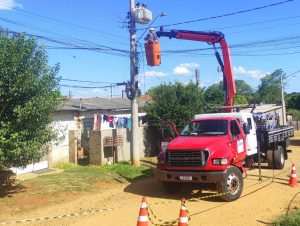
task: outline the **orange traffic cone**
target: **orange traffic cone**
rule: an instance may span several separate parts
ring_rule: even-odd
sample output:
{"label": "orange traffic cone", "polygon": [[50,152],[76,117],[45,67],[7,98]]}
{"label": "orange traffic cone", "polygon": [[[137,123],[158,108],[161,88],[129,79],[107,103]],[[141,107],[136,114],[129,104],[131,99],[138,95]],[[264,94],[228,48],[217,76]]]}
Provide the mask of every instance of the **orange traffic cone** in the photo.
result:
{"label": "orange traffic cone", "polygon": [[148,219],[147,206],[146,197],[142,197],[142,201],[139,213],[138,221],[137,222],[137,226],[148,226]]}
{"label": "orange traffic cone", "polygon": [[188,222],[187,209],[185,205],[185,199],[183,198],[181,202],[181,206],[179,215],[178,226],[186,226]]}
{"label": "orange traffic cone", "polygon": [[298,187],[299,185],[298,186],[297,181],[296,168],[294,164],[293,163],[292,168],[289,182],[289,186],[294,187]]}

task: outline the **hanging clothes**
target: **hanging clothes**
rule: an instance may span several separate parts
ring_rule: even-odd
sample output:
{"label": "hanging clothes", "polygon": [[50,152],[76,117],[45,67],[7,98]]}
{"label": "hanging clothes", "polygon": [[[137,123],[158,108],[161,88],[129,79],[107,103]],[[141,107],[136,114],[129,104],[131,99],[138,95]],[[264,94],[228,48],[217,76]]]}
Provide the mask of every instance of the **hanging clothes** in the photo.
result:
{"label": "hanging clothes", "polygon": [[109,118],[109,116],[105,114],[103,116],[103,123],[106,122],[108,122]]}
{"label": "hanging clothes", "polygon": [[129,128],[129,130],[132,126],[132,120],[133,119],[129,118],[127,120],[127,128]]}

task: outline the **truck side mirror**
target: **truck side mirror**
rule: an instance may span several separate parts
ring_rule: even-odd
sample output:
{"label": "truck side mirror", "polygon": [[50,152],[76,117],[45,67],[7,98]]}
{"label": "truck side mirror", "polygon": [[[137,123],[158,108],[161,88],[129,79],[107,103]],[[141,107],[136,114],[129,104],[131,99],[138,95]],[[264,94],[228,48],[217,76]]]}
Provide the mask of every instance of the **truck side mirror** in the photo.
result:
{"label": "truck side mirror", "polygon": [[243,126],[244,135],[245,133],[246,135],[250,133],[250,125],[246,123],[244,123]]}

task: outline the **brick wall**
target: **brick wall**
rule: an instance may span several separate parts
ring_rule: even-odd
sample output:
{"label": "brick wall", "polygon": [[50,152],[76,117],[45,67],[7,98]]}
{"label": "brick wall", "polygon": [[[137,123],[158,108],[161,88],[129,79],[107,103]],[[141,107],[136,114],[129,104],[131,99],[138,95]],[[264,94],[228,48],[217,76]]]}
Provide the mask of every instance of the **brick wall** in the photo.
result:
{"label": "brick wall", "polygon": [[[131,134],[131,130],[124,128],[120,128],[118,129],[114,129],[98,131],[90,131],[89,138],[89,160],[91,164],[97,164],[101,165],[109,163],[113,163],[113,161],[127,161],[131,160],[130,146]],[[139,142],[140,158],[145,156],[144,136],[143,131],[144,127],[139,127],[138,138]],[[105,142],[104,142],[106,138],[113,138],[117,136],[122,137],[122,145],[117,146],[113,147],[111,145],[105,146]]]}
{"label": "brick wall", "polygon": [[72,163],[77,164],[77,156],[78,144],[78,140],[80,140],[80,131],[78,130],[70,130],[69,133],[69,162]]}
{"label": "brick wall", "polygon": [[98,165],[101,164],[103,158],[101,149],[102,150],[103,149],[102,146],[101,135],[101,131],[92,131],[92,129],[89,133],[89,160],[90,164],[94,164]]}

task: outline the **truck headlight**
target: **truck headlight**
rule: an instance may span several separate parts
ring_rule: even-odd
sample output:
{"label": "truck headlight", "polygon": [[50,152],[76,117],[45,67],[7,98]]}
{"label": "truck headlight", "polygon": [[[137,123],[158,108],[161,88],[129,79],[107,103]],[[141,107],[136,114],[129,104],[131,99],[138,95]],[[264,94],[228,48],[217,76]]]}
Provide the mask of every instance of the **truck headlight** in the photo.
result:
{"label": "truck headlight", "polygon": [[228,159],[226,158],[214,158],[216,159],[212,159],[213,166],[214,165],[224,165],[228,164]]}
{"label": "truck headlight", "polygon": [[214,165],[220,165],[220,159],[212,159],[213,166]]}

